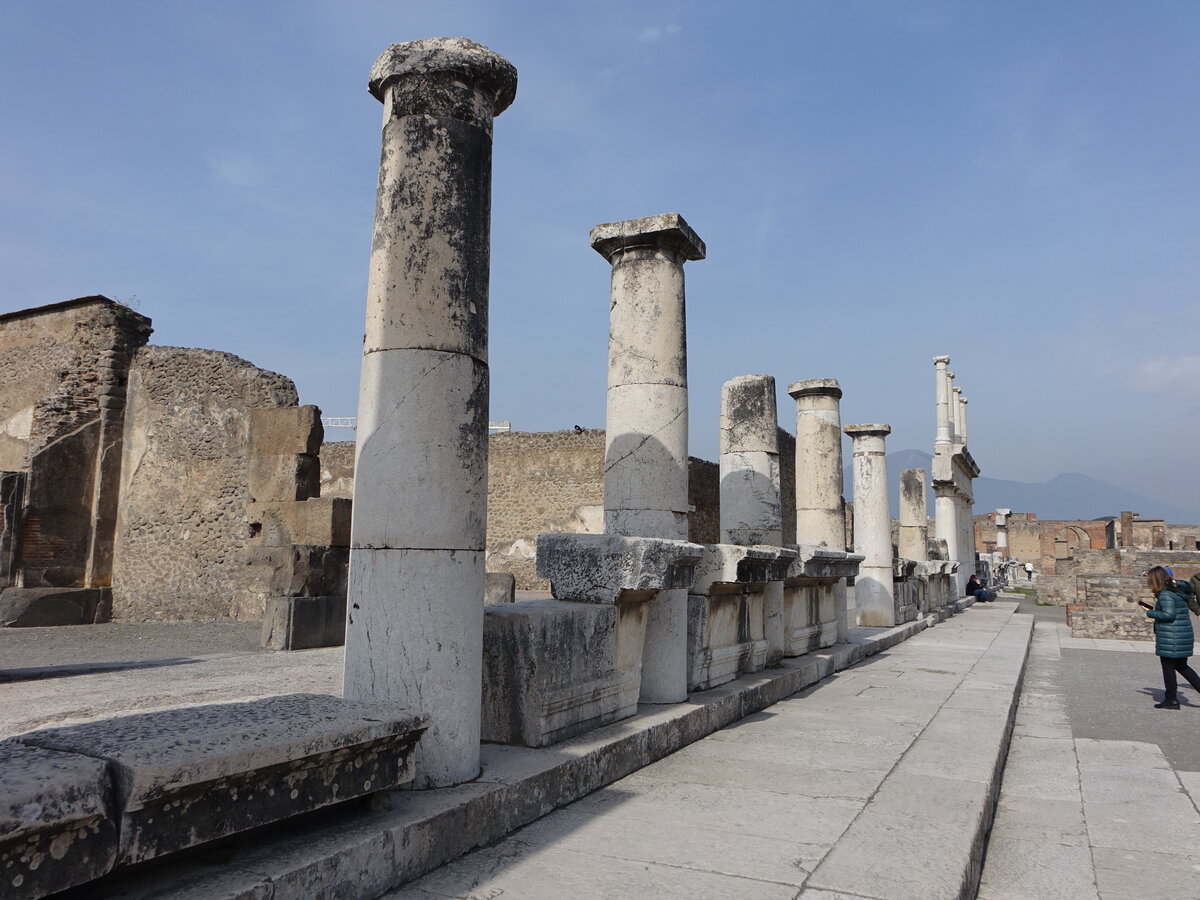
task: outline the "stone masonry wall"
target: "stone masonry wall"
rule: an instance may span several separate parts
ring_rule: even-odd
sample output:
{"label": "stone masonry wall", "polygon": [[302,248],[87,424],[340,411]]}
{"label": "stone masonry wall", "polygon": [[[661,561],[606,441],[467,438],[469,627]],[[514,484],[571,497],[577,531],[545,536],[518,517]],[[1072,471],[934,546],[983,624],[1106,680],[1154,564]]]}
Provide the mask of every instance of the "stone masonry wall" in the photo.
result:
{"label": "stone masonry wall", "polygon": [[324,498],[353,498],[354,466],[356,446],[355,441],[328,441],[321,444],[320,452],[320,496]]}
{"label": "stone masonry wall", "polygon": [[113,618],[139,621],[168,620],[256,619],[262,616],[261,602],[248,601],[246,580],[251,574],[243,556],[247,539],[247,469],[250,411],[256,408],[297,405],[295,384],[282,375],[262,370],[235,356],[217,351],[150,346],[138,350],[130,367],[114,569]]}

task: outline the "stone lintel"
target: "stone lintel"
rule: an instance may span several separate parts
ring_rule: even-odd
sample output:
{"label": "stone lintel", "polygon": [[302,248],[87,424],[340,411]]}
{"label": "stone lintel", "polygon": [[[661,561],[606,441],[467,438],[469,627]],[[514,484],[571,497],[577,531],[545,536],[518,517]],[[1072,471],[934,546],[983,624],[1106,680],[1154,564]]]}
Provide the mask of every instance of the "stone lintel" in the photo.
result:
{"label": "stone lintel", "polygon": [[105,761],[111,770],[117,807],[120,811],[118,864],[140,862],[355,797],[396,787],[413,779],[413,750],[428,720],[390,703],[353,701],[325,695],[291,694],[248,702],[176,708],[21,734],[21,744],[77,754]]}
{"label": "stone lintel", "polygon": [[758,588],[770,581],[784,581],[790,565],[796,557],[796,551],[792,549],[763,545],[705,544],[703,557],[697,565],[694,579],[689,593],[695,595],[707,595],[713,592],[714,585],[735,585],[750,589]]}
{"label": "stone lintel", "polygon": [[705,244],[678,213],[666,213],[659,215],[596,225],[590,232],[590,245],[611,263],[619,252],[632,248],[666,249],[673,250],[681,254],[685,260],[700,260],[706,257]]}
{"label": "stone lintel", "polygon": [[[510,62],[489,48],[466,38],[442,37],[392,44],[377,59],[370,72],[368,88],[371,94],[382,102],[389,84],[411,76],[421,77],[456,76],[468,82],[468,87],[478,87],[490,96],[492,103],[491,116],[499,115],[514,101],[517,84],[517,71]],[[448,113],[457,105],[452,101],[444,104]],[[437,113],[434,108],[412,111]]]}
{"label": "stone lintel", "polygon": [[884,437],[891,433],[891,429],[890,425],[884,424],[860,424],[856,425],[848,425],[843,428],[843,432],[852,437],[868,437],[873,436]]}
{"label": "stone lintel", "polygon": [[788,390],[789,395],[795,399],[807,396],[830,396],[836,399],[841,399],[843,393],[837,380],[829,378],[820,378],[797,381],[789,385]]}
{"label": "stone lintel", "polygon": [[602,534],[557,533],[537,535],[536,568],[538,576],[550,580],[553,595],[557,600],[610,604],[619,603],[627,591],[645,595],[642,599],[649,599],[653,592],[686,587],[691,584],[694,568],[703,555],[704,546],[687,541]]}
{"label": "stone lintel", "polygon": [[819,579],[823,580],[855,577],[865,557],[860,554],[837,550],[822,546],[806,544],[802,545],[791,545],[790,549],[797,551],[798,555],[789,567],[787,583],[792,584],[806,580]]}

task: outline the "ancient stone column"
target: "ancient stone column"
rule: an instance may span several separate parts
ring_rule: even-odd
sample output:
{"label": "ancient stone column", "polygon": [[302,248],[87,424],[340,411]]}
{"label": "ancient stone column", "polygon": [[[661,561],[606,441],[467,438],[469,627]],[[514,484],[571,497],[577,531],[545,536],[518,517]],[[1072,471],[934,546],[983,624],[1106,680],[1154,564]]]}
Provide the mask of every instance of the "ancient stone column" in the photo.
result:
{"label": "ancient stone column", "polygon": [[885,439],[892,429],[886,424],[847,425],[843,430],[852,440],[855,517],[854,534],[855,552],[865,556],[855,583],[857,624],[867,626],[890,626],[896,624],[893,585],[893,562],[887,481]]}
{"label": "ancient stone column", "polygon": [[926,488],[926,471],[920,468],[904,469],[900,474],[899,518],[899,546],[898,551],[901,558],[923,562],[927,560],[928,516],[928,508]]}
{"label": "ancient stone column", "polygon": [[944,445],[948,448],[952,442],[952,433],[950,403],[950,389],[948,368],[950,357],[946,355],[934,357],[936,397],[937,408],[936,445]]}
{"label": "ancient stone column", "polygon": [[[789,384],[788,393],[796,402],[795,482],[796,526],[796,543],[822,546],[844,552],[847,544],[846,504],[843,499],[842,433],[840,419],[840,401],[842,393],[837,379],[808,379]],[[834,587],[838,624],[838,641],[846,641],[848,634],[846,580],[839,580]]]}
{"label": "ancient stone column", "polygon": [[470,780],[479,773],[488,407],[487,327],[489,273],[492,121],[515,97],[516,73],[511,64],[488,48],[462,38],[438,38],[391,45],[373,66],[368,89],[384,106],[381,164],[370,269],[359,407],[345,662],[345,696],[393,701],[430,715],[430,725],[417,750],[417,787],[443,786]]}
{"label": "ancient stone column", "polygon": [[[668,214],[599,225],[591,230],[591,246],[612,265],[604,486],[605,532],[621,535],[687,540],[688,510],[688,418],[684,262],[705,258],[705,246],[680,215]],[[642,702],[655,703],[679,702],[687,698],[687,590],[662,591],[652,603],[647,623],[642,675]]]}
{"label": "ancient stone column", "polygon": [[846,532],[842,492],[842,460],[840,410],[841,389],[836,379],[811,379],[792,383],[787,390],[796,401],[796,448],[795,452],[796,490],[796,538],[798,544],[812,544],[844,551],[846,547]]}
{"label": "ancient stone column", "polygon": [[962,388],[955,385],[952,389],[952,405],[954,436],[956,445],[961,446],[965,445],[965,433],[963,425],[964,401],[962,395]]}
{"label": "ancient stone column", "polygon": [[[782,519],[775,378],[768,375],[743,375],[726,382],[722,388],[720,454],[720,514],[721,542],[730,544],[782,546]],[[773,664],[782,658],[785,647],[783,612],[784,604],[784,586],[782,581],[768,581],[763,590],[763,612],[768,664]]]}
{"label": "ancient stone column", "polygon": [[1002,561],[1008,558],[1008,517],[1012,514],[1012,509],[1001,509],[997,508],[995,517],[996,535],[996,541],[995,548]]}

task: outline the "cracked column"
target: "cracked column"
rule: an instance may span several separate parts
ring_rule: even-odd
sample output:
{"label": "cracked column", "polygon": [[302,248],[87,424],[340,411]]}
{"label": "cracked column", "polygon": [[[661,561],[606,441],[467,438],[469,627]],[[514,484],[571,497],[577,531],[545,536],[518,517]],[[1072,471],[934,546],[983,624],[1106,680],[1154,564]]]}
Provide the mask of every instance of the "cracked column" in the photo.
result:
{"label": "cracked column", "polygon": [[[668,214],[599,225],[590,231],[591,246],[612,265],[604,484],[605,532],[619,535],[686,540],[688,531],[688,418],[684,262],[705,258],[705,246],[680,215]],[[641,701],[651,703],[679,702],[687,698],[687,588],[663,591],[650,605],[643,658]]]}
{"label": "cracked column", "polygon": [[[782,519],[775,378],[768,375],[743,375],[723,384],[721,397],[720,476],[720,513],[721,543],[782,547]],[[774,665],[783,657],[785,646],[784,619],[784,585],[782,581],[767,581],[763,590],[763,613],[765,638],[767,642],[767,665]]]}
{"label": "cracked column", "polygon": [[899,546],[898,550],[900,558],[923,562],[927,561],[928,511],[925,469],[913,468],[900,471],[899,523]]}
{"label": "cracked column", "polygon": [[479,774],[488,404],[487,325],[489,276],[492,120],[515,99],[516,71],[509,62],[482,45],[462,38],[438,38],[391,45],[373,65],[368,89],[384,106],[381,162],[370,268],[359,407],[345,667],[346,697],[388,700],[430,715],[430,728],[417,748],[415,786],[435,788],[471,780]]}
{"label": "cracked column", "polygon": [[[837,380],[820,378],[798,381],[789,385],[788,393],[796,402],[795,482],[796,528],[796,545],[816,545],[842,552],[847,548],[843,486],[842,436],[840,418],[841,389]],[[848,635],[847,588],[845,579],[834,585],[838,641],[845,641]]]}
{"label": "cracked column", "polygon": [[892,429],[886,424],[847,425],[843,431],[852,438],[854,499],[854,534],[855,552],[865,556],[855,583],[857,624],[867,626],[891,626],[896,624],[895,604],[893,586],[893,565],[885,451],[885,439]]}

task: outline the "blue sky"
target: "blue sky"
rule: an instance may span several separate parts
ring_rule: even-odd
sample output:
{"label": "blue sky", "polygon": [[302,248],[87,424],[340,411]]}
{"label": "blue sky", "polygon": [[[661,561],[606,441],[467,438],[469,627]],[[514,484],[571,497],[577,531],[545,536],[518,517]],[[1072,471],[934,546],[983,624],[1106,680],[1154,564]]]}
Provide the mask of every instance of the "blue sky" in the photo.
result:
{"label": "blue sky", "polygon": [[155,321],[154,343],[222,349],[294,378],[304,401],[332,415],[354,415],[382,109],[365,91],[369,66],[388,43],[440,35],[466,35],[504,54],[519,70],[517,102],[495,122],[491,312],[492,415],[526,431],[603,425],[609,266],[587,246],[592,224],[670,211],[682,213],[708,245],[709,259],[687,264],[692,453],[715,459],[720,383],[740,373],[767,372],[779,381],[781,422],[795,416],[785,385],[800,378],[837,377],[843,385],[843,421],[891,423],[890,449],[933,448],[935,354],[948,353],[969,400],[970,448],[987,476],[1034,482],[1074,470],[1189,507],[1200,507],[1200,77],[1200,4],[1193,2],[900,2],[896,0],[593,3],[221,2],[8,0],[0,25],[0,311],[98,293],[130,301]]}

